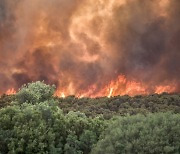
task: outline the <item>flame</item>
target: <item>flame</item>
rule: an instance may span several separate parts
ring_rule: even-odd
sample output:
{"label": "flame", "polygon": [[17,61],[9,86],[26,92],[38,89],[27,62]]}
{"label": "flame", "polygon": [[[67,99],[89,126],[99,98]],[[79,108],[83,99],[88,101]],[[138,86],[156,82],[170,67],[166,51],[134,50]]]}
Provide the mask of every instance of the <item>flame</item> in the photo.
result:
{"label": "flame", "polygon": [[165,86],[160,85],[162,86],[157,86],[156,89],[155,93],[160,94],[164,92],[172,93],[175,92],[175,86],[173,85],[163,85]]}
{"label": "flame", "polygon": [[[102,97],[107,96],[108,98],[119,95],[126,95],[133,96],[141,94],[143,95],[147,95],[152,93],[152,91],[150,91],[147,85],[137,81],[133,80],[129,81],[124,75],[120,75],[116,80],[113,80],[99,92],[96,92],[97,88],[96,84],[92,86],[88,88],[89,89],[85,92],[82,92],[74,94],[77,98],[88,97],[94,98],[98,97]],[[175,91],[175,85],[173,84],[169,84],[171,85],[161,85],[154,87],[154,89],[155,93],[159,94],[164,92],[171,93]],[[67,89],[66,93],[67,95],[63,94],[65,93],[60,91],[62,90],[58,90],[55,94],[59,97],[63,97],[63,98],[71,94],[70,93]]]}
{"label": "flame", "polygon": [[[125,94],[132,96],[139,94],[144,94],[148,93],[146,91],[145,85],[139,82],[135,81],[128,81],[126,77],[124,75],[120,75],[116,80],[111,81],[109,85],[104,88],[101,93],[104,93],[104,96],[108,96],[109,97],[119,95],[127,95]],[[106,91],[109,91],[109,94],[106,93]]]}
{"label": "flame", "polygon": [[66,97],[64,93],[62,92],[60,96],[60,97],[65,98]]}
{"label": "flame", "polygon": [[[59,97],[64,98],[69,95],[74,95],[78,98],[89,97],[93,98],[98,97],[102,97],[106,96],[109,98],[113,96],[122,95],[128,95],[132,96],[142,94],[146,94],[144,95],[151,94],[151,93],[152,92],[148,91],[148,87],[144,84],[136,81],[135,80],[129,81],[127,79],[124,75],[120,75],[116,80],[112,80],[104,89],[100,90],[100,92],[96,92],[97,86],[95,85],[91,86],[87,91],[83,91],[79,93],[71,93],[75,91],[74,90],[72,85],[67,88],[64,88],[64,90],[59,90],[61,89],[56,90],[55,94],[53,95]],[[160,94],[164,92],[171,93],[175,92],[175,83],[171,83],[170,85],[164,84],[166,85],[161,85],[157,86],[154,88],[155,93]],[[8,89],[5,94],[7,95],[11,95],[16,94],[16,90],[13,88],[9,89]]]}
{"label": "flame", "polygon": [[113,88],[110,88],[109,93],[110,94],[106,97],[110,98],[111,97],[113,92]]}
{"label": "flame", "polygon": [[13,88],[9,89],[8,89],[5,94],[7,95],[11,95],[16,94],[16,90]]}
{"label": "flame", "polygon": [[65,93],[58,90],[57,90],[54,95],[55,96],[59,97],[64,98],[66,97]]}

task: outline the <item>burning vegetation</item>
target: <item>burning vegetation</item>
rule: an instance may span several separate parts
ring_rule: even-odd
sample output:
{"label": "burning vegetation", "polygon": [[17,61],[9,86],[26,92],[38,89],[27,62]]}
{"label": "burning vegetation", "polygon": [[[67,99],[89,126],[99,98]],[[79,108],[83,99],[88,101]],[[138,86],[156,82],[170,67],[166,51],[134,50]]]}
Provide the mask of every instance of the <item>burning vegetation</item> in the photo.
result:
{"label": "burning vegetation", "polygon": [[75,95],[78,97],[91,97],[123,95],[127,94],[131,95],[170,92],[180,92],[180,18],[180,0],[94,0],[30,0],[0,0],[0,93],[14,94],[23,84],[33,81],[42,80],[49,84],[55,84],[57,88],[56,95],[63,97],[70,95]]}

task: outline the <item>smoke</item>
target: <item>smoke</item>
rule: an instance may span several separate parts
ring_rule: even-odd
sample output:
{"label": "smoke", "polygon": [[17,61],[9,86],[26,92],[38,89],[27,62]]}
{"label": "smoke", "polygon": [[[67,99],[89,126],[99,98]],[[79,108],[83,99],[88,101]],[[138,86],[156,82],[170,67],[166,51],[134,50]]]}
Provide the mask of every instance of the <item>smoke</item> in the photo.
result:
{"label": "smoke", "polygon": [[24,84],[32,81],[43,80],[47,83],[56,85],[60,91],[62,91],[68,95],[72,94],[89,96],[108,95],[107,89],[116,87],[113,93],[111,90],[112,95],[125,94],[153,93],[159,91],[180,92],[180,14],[180,0],[153,0],[149,1],[141,0],[48,0],[0,0],[0,93],[4,92],[11,88],[17,89]]}

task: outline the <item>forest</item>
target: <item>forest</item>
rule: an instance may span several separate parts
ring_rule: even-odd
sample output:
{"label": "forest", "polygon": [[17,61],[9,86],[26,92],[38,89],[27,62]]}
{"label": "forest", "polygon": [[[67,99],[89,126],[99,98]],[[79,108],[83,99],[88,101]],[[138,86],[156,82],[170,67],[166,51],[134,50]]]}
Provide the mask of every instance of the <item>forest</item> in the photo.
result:
{"label": "forest", "polygon": [[34,153],[41,154],[119,154],[129,153],[136,154],[143,153],[141,154],[180,153],[180,94],[176,93],[169,94],[167,93],[147,95],[139,95],[132,97],[127,95],[121,96],[93,98],[78,98],[75,96],[69,96],[62,98],[54,96],[55,86],[48,85],[43,82],[37,81],[22,86],[16,94],[12,95],[2,95],[0,98],[0,154],[30,154]]}

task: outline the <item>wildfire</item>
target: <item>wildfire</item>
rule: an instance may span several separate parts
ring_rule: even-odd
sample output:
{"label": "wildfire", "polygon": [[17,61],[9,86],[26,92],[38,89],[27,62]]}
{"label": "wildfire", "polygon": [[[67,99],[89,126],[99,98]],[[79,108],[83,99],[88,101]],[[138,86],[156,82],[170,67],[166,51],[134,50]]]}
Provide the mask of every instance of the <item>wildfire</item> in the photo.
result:
{"label": "wildfire", "polygon": [[158,86],[157,85],[156,89],[155,93],[160,94],[164,92],[172,93],[175,92],[175,85],[171,84],[172,85]]}
{"label": "wildfire", "polygon": [[65,98],[66,97],[64,93],[61,93],[60,97]]}
{"label": "wildfire", "polygon": [[113,92],[113,88],[110,88],[109,93],[110,94],[106,97],[110,98],[111,97]]}
{"label": "wildfire", "polygon": [[[97,87],[95,85],[90,87],[89,88],[87,91],[78,93],[72,93],[72,91],[74,91],[71,86],[65,90],[66,89],[62,90],[58,89],[55,93],[54,96],[57,96],[63,98],[70,95],[74,95],[78,98],[89,97],[93,98],[98,97],[102,97],[106,96],[109,98],[113,96],[122,95],[128,95],[132,96],[142,94],[150,94],[151,92],[152,91],[148,91],[148,89],[146,85],[142,83],[135,81],[128,81],[124,75],[120,75],[117,79],[112,81],[104,88],[100,91],[98,92],[96,92]],[[161,85],[154,87],[154,89],[155,93],[160,94],[164,92],[170,93],[175,92],[175,84],[173,83],[169,85]],[[16,90],[13,88],[9,89],[8,89],[5,94],[7,95],[11,95],[16,94]]]}
{"label": "wildfire", "polygon": [[[22,85],[32,81],[44,81],[48,84],[54,84],[58,87],[55,95],[63,98],[69,95],[74,95],[79,98],[86,97],[112,97],[118,95],[133,95],[169,92],[180,92],[179,86],[180,66],[179,60],[180,56],[179,52],[180,48],[179,44],[180,36],[179,26],[180,28],[179,15],[180,6],[178,0],[155,0],[151,1],[145,0],[142,2],[139,0],[75,0],[71,1],[63,0],[42,0],[20,1],[5,0],[6,2],[2,4],[0,30],[0,55],[0,92],[8,94],[14,94]],[[8,90],[6,90],[10,87],[14,87]]]}
{"label": "wildfire", "polygon": [[[91,98],[107,96],[109,98],[113,96],[122,95],[128,95],[133,96],[141,94],[146,95],[153,93],[151,92],[153,91],[149,91],[148,87],[144,84],[140,82],[134,80],[132,81],[128,81],[126,77],[124,75],[120,75],[116,80],[112,80],[108,85],[98,92],[96,92],[97,87],[95,85],[90,87],[89,88],[86,92],[84,92],[73,94],[74,95],[79,98],[86,97],[91,97]],[[171,93],[175,91],[175,87],[172,83],[171,85],[162,85],[154,87],[154,89],[155,93],[160,94],[164,92]],[[62,93],[61,90],[57,90],[56,95],[56,96],[64,98],[72,93],[68,92],[70,91],[66,91],[66,96],[63,91]]]}
{"label": "wildfire", "polygon": [[16,94],[16,90],[13,88],[9,89],[8,89],[5,94],[7,95],[11,95]]}
{"label": "wildfire", "polygon": [[65,98],[66,97],[65,93],[60,91],[61,90],[56,90],[55,94],[53,95],[55,96],[62,97],[60,98]]}
{"label": "wildfire", "polygon": [[111,81],[109,85],[104,88],[99,95],[101,96],[103,93],[103,96],[107,96],[109,97],[119,95],[127,95],[125,94],[132,96],[139,94],[147,94],[147,92],[144,84],[141,83],[136,81],[128,81],[124,75],[120,75],[116,80]]}

